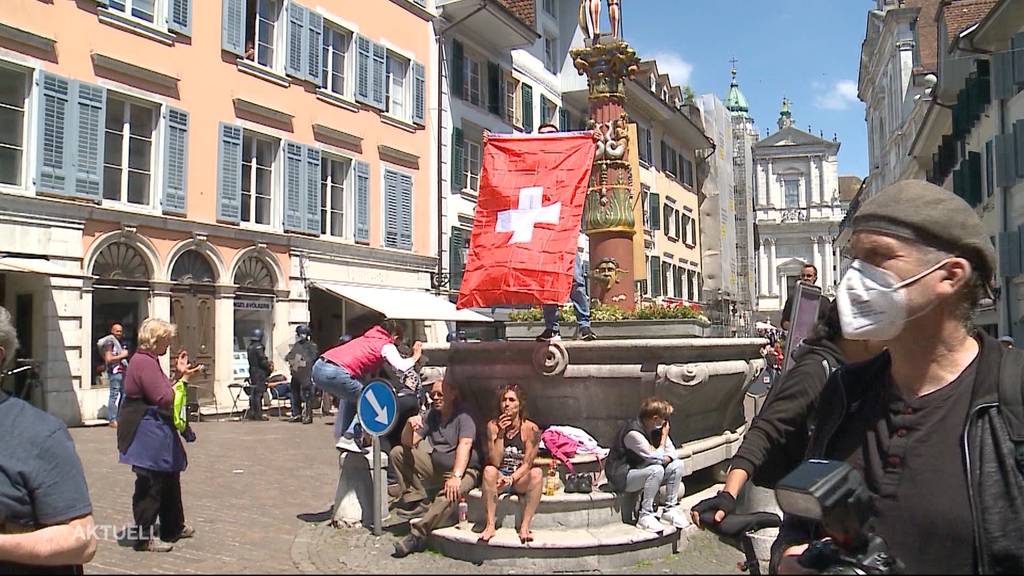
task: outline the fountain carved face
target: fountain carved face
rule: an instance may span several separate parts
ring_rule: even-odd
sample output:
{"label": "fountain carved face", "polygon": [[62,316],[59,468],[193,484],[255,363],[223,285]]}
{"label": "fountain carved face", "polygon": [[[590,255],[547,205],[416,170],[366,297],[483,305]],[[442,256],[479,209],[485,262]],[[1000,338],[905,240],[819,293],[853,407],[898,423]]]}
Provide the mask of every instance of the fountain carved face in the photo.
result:
{"label": "fountain carved face", "polygon": [[604,258],[592,274],[592,275],[599,283],[605,291],[610,290],[615,284],[620,283],[621,275],[627,271],[619,268],[617,261],[613,258]]}

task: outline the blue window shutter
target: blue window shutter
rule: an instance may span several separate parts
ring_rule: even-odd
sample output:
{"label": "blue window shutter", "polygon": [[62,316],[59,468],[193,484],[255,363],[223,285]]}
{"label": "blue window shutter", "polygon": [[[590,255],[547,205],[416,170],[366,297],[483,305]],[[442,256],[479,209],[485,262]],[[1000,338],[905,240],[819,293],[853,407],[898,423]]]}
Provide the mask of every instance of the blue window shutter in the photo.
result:
{"label": "blue window shutter", "polygon": [[465,65],[464,46],[459,40],[453,40],[452,47],[452,57],[450,77],[451,77],[451,93],[461,99],[465,100],[467,95],[465,93]]}
{"label": "blue window shutter", "polygon": [[412,62],[413,72],[413,122],[421,126],[425,126],[426,115],[425,104],[426,99],[425,68],[420,62]]}
{"label": "blue window shutter", "polygon": [[407,174],[399,174],[399,248],[411,251],[413,246],[412,227],[413,201],[413,184],[412,177]]}
{"label": "blue window shutter", "polygon": [[370,238],[369,215],[370,210],[369,205],[369,189],[370,185],[369,172],[369,164],[362,161],[354,161],[355,195],[355,232],[354,239],[358,242],[369,242]]}
{"label": "blue window shutter", "polygon": [[1014,82],[1013,54],[1009,52],[998,52],[991,55],[991,71],[992,95],[993,99],[1007,100],[1011,99],[1016,93]]}
{"label": "blue window shutter", "polygon": [[321,61],[323,40],[323,17],[312,9],[307,10],[306,35],[307,71],[306,77],[317,86],[320,86],[322,82],[322,65]]}
{"label": "blue window shutter", "polygon": [[386,87],[387,78],[386,71],[386,62],[387,54],[386,47],[380,44],[372,43],[372,105],[381,110],[387,109],[386,94],[387,94]]}
{"label": "blue window shutter", "polygon": [[651,192],[653,193],[649,193],[649,209],[650,229],[655,232],[661,228],[661,216],[660,212],[661,208],[660,198],[660,194]]}
{"label": "blue window shutter", "polygon": [[1024,85],[1024,31],[1014,34],[1011,40],[1011,45],[1013,57],[1013,70],[1014,84],[1018,86]]}
{"label": "blue window shutter", "polygon": [[306,55],[307,41],[305,29],[308,10],[300,5],[292,2],[287,5],[286,50],[286,63],[285,68],[287,74],[300,79],[305,79],[307,62]]}
{"label": "blue window shutter", "polygon": [[662,284],[661,259],[653,255],[650,259],[650,295],[653,297],[660,297],[662,294]]}
{"label": "blue window shutter", "polygon": [[243,132],[240,127],[221,123],[219,127],[218,168],[218,184],[217,217],[218,221],[239,224],[241,215],[241,180],[242,148]]}
{"label": "blue window shutter", "polygon": [[245,0],[222,0],[222,50],[232,53],[238,56],[243,56],[245,52],[245,45],[246,13]]}
{"label": "blue window shutter", "polygon": [[469,235],[466,230],[459,228],[452,228],[450,235],[449,258],[449,268],[450,278],[449,283],[451,290],[458,291],[461,285],[464,273],[465,264],[463,252],[468,246]]}
{"label": "blue window shutter", "polygon": [[167,107],[164,113],[165,140],[164,145],[163,195],[161,201],[163,212],[182,216],[186,215],[187,203],[188,132],[188,113],[184,111]]}
{"label": "blue window shutter", "polygon": [[304,212],[303,201],[305,194],[305,155],[303,146],[293,142],[285,142],[284,187],[285,191],[284,198],[284,230],[293,232],[304,231]]}
{"label": "blue window shutter", "polygon": [[75,153],[73,157],[74,175],[74,191],[75,195],[97,200],[101,198],[103,183],[104,134],[105,119],[106,89],[102,87],[77,81],[75,114],[76,131]]}
{"label": "blue window shutter", "polygon": [[451,193],[457,193],[466,187],[464,167],[464,140],[462,128],[456,127],[452,131],[451,152],[451,168],[452,172],[451,185]]}
{"label": "blue window shutter", "polygon": [[72,94],[73,82],[68,79],[41,71],[37,79],[37,86],[39,118],[37,156],[36,191],[67,195],[71,188],[68,181],[74,144],[71,137],[73,133],[73,121]]}
{"label": "blue window shutter", "polygon": [[372,44],[369,39],[358,34],[355,39],[356,53],[356,80],[355,97],[357,101],[365,104],[372,105],[373,101],[372,97],[373,91],[371,85],[371,72]]}
{"label": "blue window shutter", "polygon": [[187,36],[191,36],[192,4],[192,0],[168,0],[167,5],[168,10],[167,19],[168,30]]}
{"label": "blue window shutter", "polygon": [[1017,177],[1024,177],[1024,119],[1013,122],[1013,133],[1015,148],[1015,173]]}
{"label": "blue window shutter", "polygon": [[1014,142],[1012,134],[1001,134],[995,136],[996,182],[997,187],[1012,187],[1016,182],[1015,155]]}
{"label": "blue window shutter", "polygon": [[305,221],[305,232],[319,236],[321,228],[321,153],[319,149],[312,147],[306,147],[306,171],[304,211]]}
{"label": "blue window shutter", "polygon": [[532,87],[524,82],[522,85],[522,123],[524,132],[528,133],[532,133],[534,129],[533,122],[533,96]]}
{"label": "blue window shutter", "polygon": [[399,238],[400,234],[400,173],[386,169],[384,173],[384,246],[390,248],[400,248]]}
{"label": "blue window shutter", "polygon": [[570,122],[569,113],[566,108],[563,107],[559,109],[559,130],[563,132],[570,131]]}

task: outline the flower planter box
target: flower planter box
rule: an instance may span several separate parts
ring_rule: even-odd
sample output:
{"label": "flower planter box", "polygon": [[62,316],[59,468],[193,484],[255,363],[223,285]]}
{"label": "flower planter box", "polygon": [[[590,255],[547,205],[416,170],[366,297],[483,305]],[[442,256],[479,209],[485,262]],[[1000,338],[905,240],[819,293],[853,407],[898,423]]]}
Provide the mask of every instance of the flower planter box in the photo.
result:
{"label": "flower planter box", "polygon": [[[600,340],[699,338],[704,337],[707,323],[697,319],[668,319],[664,320],[637,320],[593,321],[591,326]],[[539,320],[529,322],[506,322],[506,339],[513,340],[535,339],[544,329],[544,323]],[[560,334],[565,339],[575,338],[578,326],[574,323],[560,323]]]}

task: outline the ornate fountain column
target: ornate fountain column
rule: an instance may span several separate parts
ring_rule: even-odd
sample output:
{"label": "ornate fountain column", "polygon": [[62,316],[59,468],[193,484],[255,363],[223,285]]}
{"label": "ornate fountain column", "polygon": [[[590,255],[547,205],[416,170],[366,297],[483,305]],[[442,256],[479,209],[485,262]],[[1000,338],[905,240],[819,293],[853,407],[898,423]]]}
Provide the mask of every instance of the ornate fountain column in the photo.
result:
{"label": "ornate fountain column", "polygon": [[636,221],[633,210],[635,168],[629,163],[629,120],[624,108],[626,97],[625,83],[635,75],[640,61],[635,50],[620,38],[597,33],[593,39],[587,34],[586,47],[570,51],[577,71],[588,78],[591,119],[588,125],[598,133],[598,145],[584,213],[584,231],[589,235],[591,268],[590,295],[605,304],[612,304],[629,311],[635,307],[635,278],[645,278],[646,270],[633,270],[633,237],[636,232]]}

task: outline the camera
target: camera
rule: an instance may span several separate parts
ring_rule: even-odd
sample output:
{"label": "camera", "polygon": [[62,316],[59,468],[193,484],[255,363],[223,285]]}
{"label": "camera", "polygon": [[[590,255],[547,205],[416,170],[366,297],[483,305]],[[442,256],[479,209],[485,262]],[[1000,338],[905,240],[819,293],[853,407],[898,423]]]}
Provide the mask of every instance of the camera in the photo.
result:
{"label": "camera", "polygon": [[813,541],[799,559],[801,565],[822,574],[897,574],[903,571],[903,564],[888,552],[888,546],[882,538],[867,531],[866,526],[872,512],[872,497],[860,473],[844,461],[807,460],[777,483],[775,492],[778,503],[784,513],[817,522],[828,538]]}

